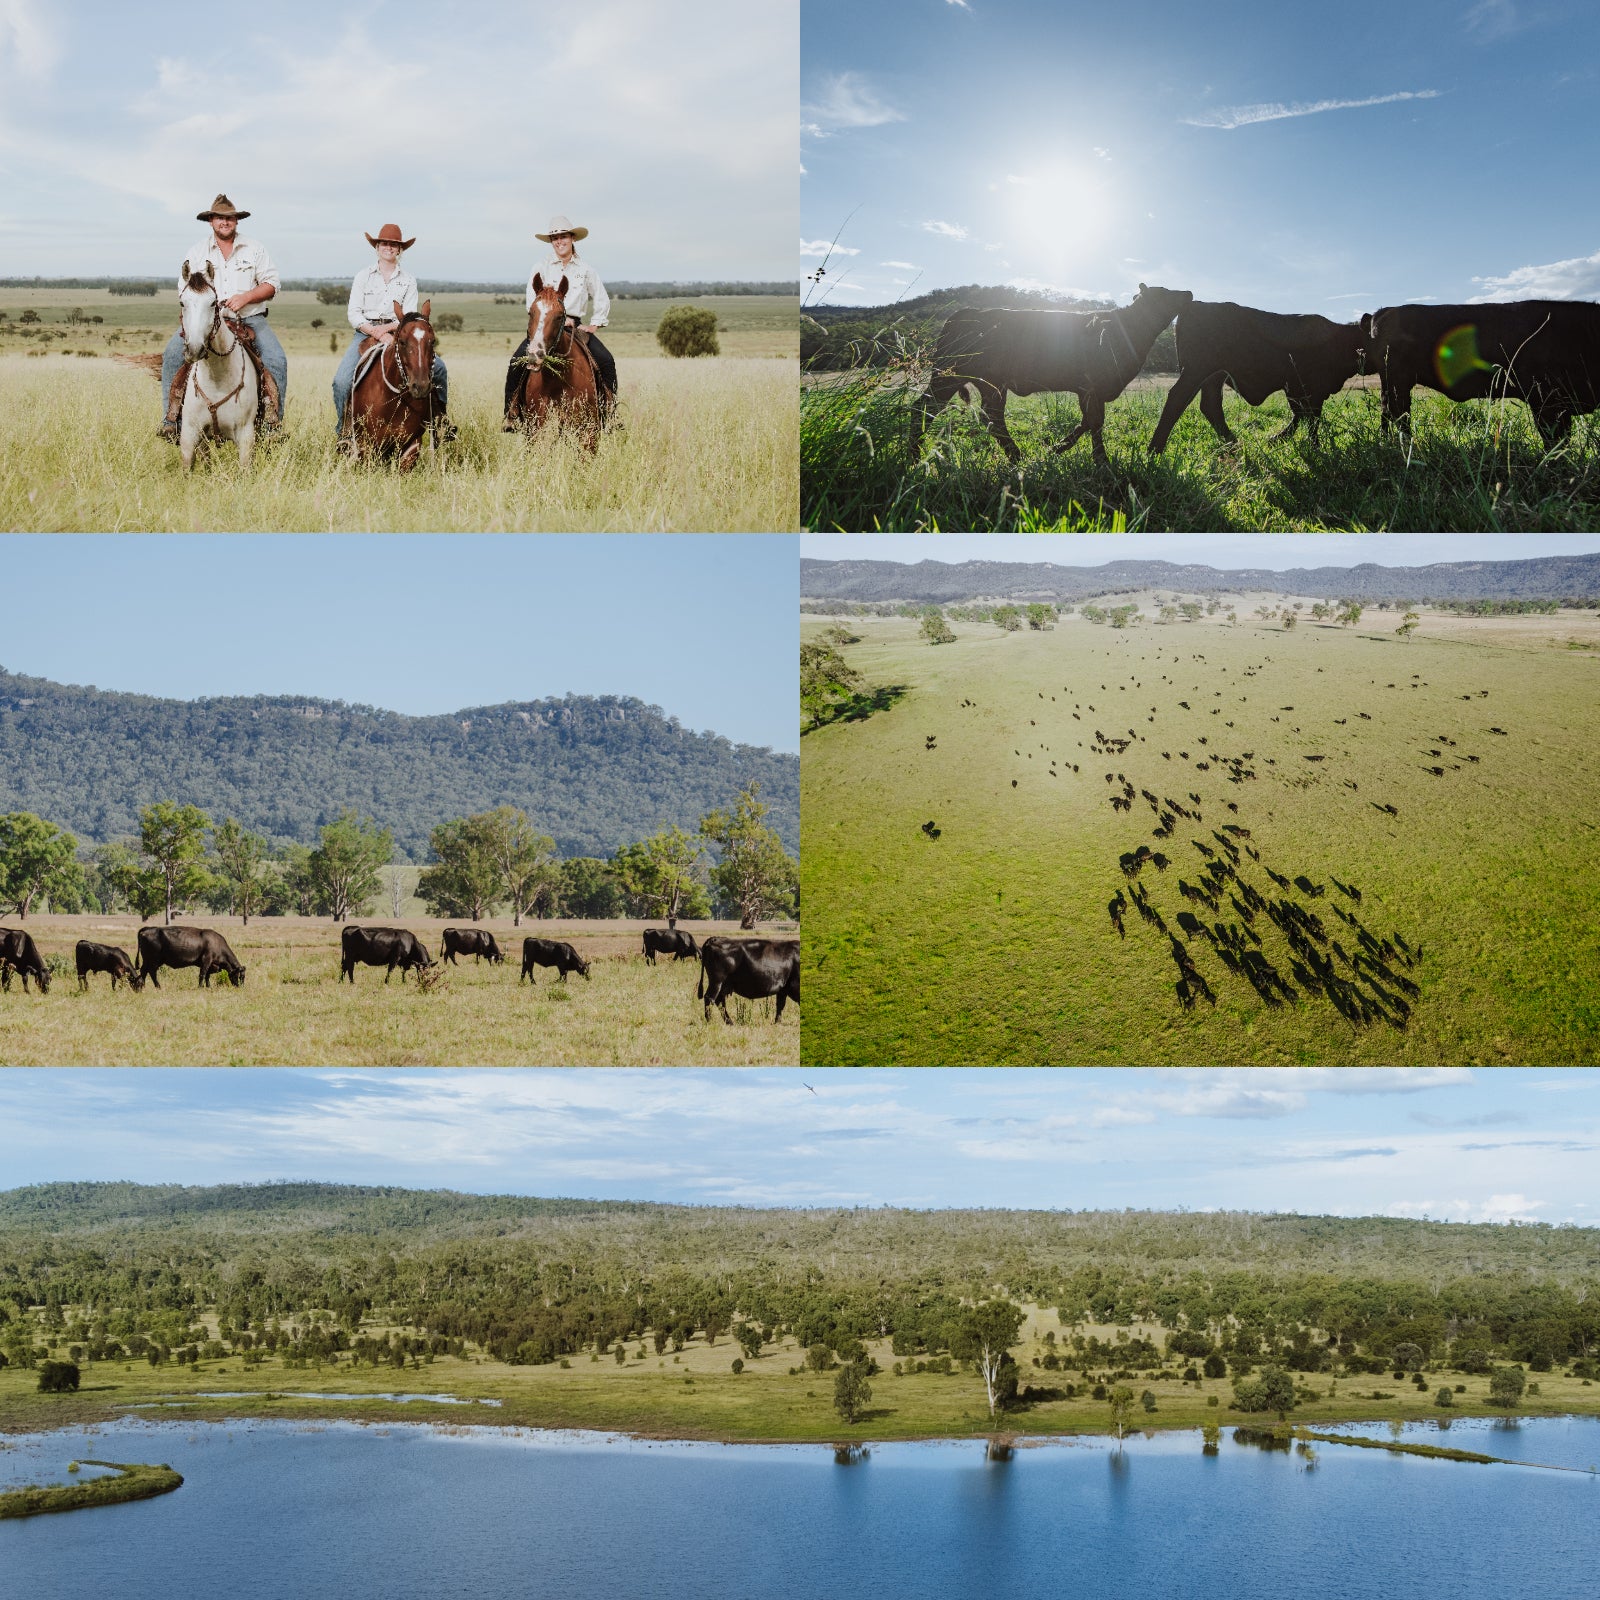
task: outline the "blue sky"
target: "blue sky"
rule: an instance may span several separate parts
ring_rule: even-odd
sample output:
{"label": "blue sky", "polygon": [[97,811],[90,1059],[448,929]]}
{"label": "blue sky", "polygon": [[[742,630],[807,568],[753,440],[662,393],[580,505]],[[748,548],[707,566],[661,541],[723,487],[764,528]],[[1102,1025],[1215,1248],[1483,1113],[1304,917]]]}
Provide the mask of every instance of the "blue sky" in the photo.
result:
{"label": "blue sky", "polygon": [[1216,1070],[551,1070],[547,1071],[17,1070],[0,1074],[0,1188],[51,1180],[132,1180],[196,1184],[293,1178],[541,1195],[730,1204],[1242,1209],[1599,1224],[1600,1071],[1300,1069]]}
{"label": "blue sky", "polygon": [[515,282],[546,252],[532,236],[558,211],[592,230],[581,251],[606,279],[784,278],[795,202],[798,0],[592,0],[576,8],[487,0],[469,6],[381,0],[331,5],[285,0],[260,8],[88,3],[84,0],[0,0],[0,275],[171,275],[204,228],[194,217],[220,189],[253,214],[244,231],[263,240],[285,277],[350,274],[373,259],[361,235],[393,219],[419,241],[406,262],[420,276]]}
{"label": "blue sky", "polygon": [[5,627],[0,636],[0,662],[7,670],[75,684],[184,699],[219,695],[304,694],[421,715],[570,693],[631,695],[662,708],[692,729],[793,753],[799,747],[795,711],[797,640],[795,538],[781,535],[11,536],[4,541]]}
{"label": "blue sky", "polygon": [[1338,320],[1402,301],[1600,297],[1600,217],[1593,203],[1600,148],[1600,10],[1588,0],[1356,0],[1318,7],[1253,0],[1146,0],[1115,6],[1066,0],[805,0],[802,27],[802,274],[819,265],[820,245],[844,230],[828,276],[828,304],[879,304],[947,285],[1006,282],[1126,299],[1142,281],[1280,311],[1318,312]]}
{"label": "blue sky", "polygon": [[1158,560],[1209,565],[1223,569],[1265,567],[1273,570],[1330,565],[1420,566],[1440,562],[1513,560],[1600,552],[1600,534],[1549,535],[1495,534],[1216,534],[1140,533],[1068,536],[1012,534],[852,534],[805,533],[800,536],[800,555],[816,559],[962,562],[972,560],[1044,562],[1073,566],[1094,566],[1117,560]]}

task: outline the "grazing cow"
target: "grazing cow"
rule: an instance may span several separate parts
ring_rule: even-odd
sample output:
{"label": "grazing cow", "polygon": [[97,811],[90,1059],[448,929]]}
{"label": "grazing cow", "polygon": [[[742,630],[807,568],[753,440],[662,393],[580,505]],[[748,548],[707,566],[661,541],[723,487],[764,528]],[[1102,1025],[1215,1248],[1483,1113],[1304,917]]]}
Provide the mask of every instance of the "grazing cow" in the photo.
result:
{"label": "grazing cow", "polygon": [[112,990],[116,989],[119,979],[126,980],[136,992],[142,990],[145,981],[143,973],[137,970],[125,951],[121,948],[80,939],[76,946],[76,967],[80,988],[88,989],[88,975],[92,972],[104,972],[110,974]]}
{"label": "grazing cow", "polygon": [[1197,392],[1201,410],[1223,442],[1235,440],[1223,413],[1223,387],[1230,384],[1249,405],[1258,406],[1279,389],[1286,393],[1292,413],[1288,424],[1271,438],[1274,442],[1290,437],[1303,418],[1315,445],[1324,402],[1361,370],[1366,335],[1362,323],[1340,324],[1315,314],[1295,315],[1274,314],[1234,304],[1194,301],[1179,313],[1175,332],[1180,369],[1149,445],[1150,454],[1160,454],[1172,429]]}
{"label": "grazing cow", "polygon": [[918,449],[928,417],[941,411],[958,392],[975,385],[989,429],[1012,462],[1021,454],[1005,423],[1005,402],[1009,393],[1073,392],[1079,399],[1083,420],[1055,449],[1064,452],[1088,433],[1096,462],[1106,463],[1103,435],[1106,408],[1139,373],[1158,335],[1193,297],[1191,292],[1141,286],[1128,308],[1085,313],[1047,310],[959,310],[945,322],[937,343],[930,386],[915,402],[912,445]]}
{"label": "grazing cow", "polygon": [[234,987],[243,987],[246,969],[240,964],[222,934],[214,930],[188,927],[147,927],[138,930],[138,968],[144,978],[160,989],[158,973],[162,967],[177,968],[193,966],[199,969],[198,984],[209,987],[212,974],[219,970],[226,971]]}
{"label": "grazing cow", "polygon": [[775,1020],[780,1020],[786,1000],[799,1005],[799,941],[793,940],[738,939],[714,936],[703,941],[701,949],[701,972],[695,996],[704,1000],[704,1019],[709,1022],[711,1005],[718,1005],[725,1023],[732,1025],[725,1001],[730,994],[747,1000],[777,996]]}
{"label": "grazing cow", "polygon": [[657,955],[671,955],[676,962],[698,956],[698,946],[692,935],[682,930],[661,930],[648,928],[643,931],[643,953],[648,964],[655,965]]}
{"label": "grazing cow", "polygon": [[523,944],[523,959],[519,983],[524,979],[535,983],[534,967],[538,966],[555,967],[558,971],[561,983],[565,983],[570,972],[577,971],[589,981],[590,975],[590,963],[582,958],[571,944],[563,941],[526,937]]}
{"label": "grazing cow", "polygon": [[457,955],[474,955],[475,965],[482,958],[486,958],[492,963],[503,963],[506,959],[491,931],[480,929],[445,928],[442,934],[441,960],[447,960],[455,966]]}
{"label": "grazing cow", "polygon": [[30,980],[37,980],[41,994],[49,992],[50,974],[31,935],[24,929],[0,928],[0,969],[7,988],[13,971],[22,975],[24,992],[28,992]]}
{"label": "grazing cow", "polygon": [[1534,300],[1473,305],[1411,305],[1381,309],[1367,317],[1369,368],[1381,377],[1383,425],[1409,431],[1412,388],[1419,384],[1445,394],[1451,401],[1506,397],[1526,400],[1547,449],[1556,446],[1568,434],[1575,416],[1600,409],[1600,305],[1583,301]]}
{"label": "grazing cow", "polygon": [[346,926],[341,932],[341,978],[354,983],[354,967],[359,964],[387,967],[385,983],[389,982],[396,967],[400,968],[403,984],[408,970],[421,970],[434,964],[426,949],[411,931],[403,928]]}

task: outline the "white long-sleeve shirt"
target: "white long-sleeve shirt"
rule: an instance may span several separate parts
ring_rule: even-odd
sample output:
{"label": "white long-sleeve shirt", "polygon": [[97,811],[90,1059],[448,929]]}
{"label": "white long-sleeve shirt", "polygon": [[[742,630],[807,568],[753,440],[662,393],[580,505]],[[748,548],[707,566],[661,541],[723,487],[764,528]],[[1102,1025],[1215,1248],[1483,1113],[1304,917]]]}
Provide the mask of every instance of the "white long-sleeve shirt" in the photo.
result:
{"label": "white long-sleeve shirt", "polygon": [[415,279],[397,264],[392,276],[385,282],[379,264],[375,263],[356,274],[353,280],[348,305],[347,317],[351,326],[358,331],[363,323],[391,322],[395,320],[394,304],[397,300],[405,313],[417,311],[418,287]]}
{"label": "white long-sleeve shirt", "polygon": [[[222,301],[265,284],[277,289],[281,287],[281,279],[265,248],[259,241],[236,234],[231,254],[225,259],[213,233],[208,234],[203,242],[192,249],[186,258],[191,272],[204,272],[206,263],[210,261],[215,271],[214,288]],[[255,301],[241,312],[244,317],[258,317],[267,311],[267,301]],[[180,276],[178,287],[182,290],[184,283]]]}
{"label": "white long-sleeve shirt", "polygon": [[[565,265],[553,253],[530,273],[525,298],[525,309],[531,310],[534,298],[533,277],[538,274],[546,285],[558,284],[564,275],[568,281],[568,289],[563,301],[567,315],[577,317],[580,323],[598,328],[605,326],[608,320],[610,303],[608,294],[597,273],[575,253]],[[592,314],[584,315],[592,301]]]}

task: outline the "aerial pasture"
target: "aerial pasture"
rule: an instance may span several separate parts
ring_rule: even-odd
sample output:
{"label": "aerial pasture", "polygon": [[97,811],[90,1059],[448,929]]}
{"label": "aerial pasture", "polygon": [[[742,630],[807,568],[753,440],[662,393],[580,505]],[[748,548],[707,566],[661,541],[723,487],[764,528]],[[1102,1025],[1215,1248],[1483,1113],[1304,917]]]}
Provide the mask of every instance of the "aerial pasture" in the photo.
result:
{"label": "aerial pasture", "polygon": [[[26,992],[17,976],[0,996],[0,1061],[14,1065],[793,1065],[798,1059],[799,1014],[793,1007],[775,1024],[773,1000],[729,1000],[730,1027],[713,1007],[709,1023],[695,994],[699,960],[644,962],[641,921],[486,921],[506,959],[503,965],[461,956],[454,965],[441,961],[441,935],[444,919],[363,917],[355,925],[403,925],[417,934],[435,963],[424,986],[397,970],[386,985],[384,967],[355,966],[353,986],[340,978],[340,926],[327,918],[271,917],[250,920],[207,913],[183,922],[219,929],[246,970],[242,988],[232,987],[223,973],[201,988],[194,968],[162,971],[138,993],[94,973],[81,991],[72,965],[76,941],[85,939],[138,952],[137,917],[95,914],[4,919],[7,926],[26,926],[53,973],[48,993]],[[524,936],[568,940],[590,964],[590,977],[535,967],[532,984],[519,981]],[[698,941],[710,934],[740,936],[737,923],[681,923]],[[794,928],[761,926],[760,937],[793,938]]]}
{"label": "aerial pasture", "polygon": [[[1238,619],[1111,628],[1069,614],[1043,633],[956,621],[954,643],[930,647],[912,618],[852,618],[847,659],[870,685],[905,688],[886,711],[820,728],[805,738],[802,785],[808,1012],[802,1055],[808,1064],[1532,1065],[1592,1063],[1600,1036],[1600,818],[1593,803],[1600,774],[1600,620],[1593,612],[1477,620],[1426,612],[1414,637],[1397,637],[1398,614],[1372,610],[1352,628],[1301,618],[1293,631],[1245,619],[1264,601],[1279,610],[1297,597],[1229,596]],[[817,636],[829,619],[805,617],[802,638]]]}

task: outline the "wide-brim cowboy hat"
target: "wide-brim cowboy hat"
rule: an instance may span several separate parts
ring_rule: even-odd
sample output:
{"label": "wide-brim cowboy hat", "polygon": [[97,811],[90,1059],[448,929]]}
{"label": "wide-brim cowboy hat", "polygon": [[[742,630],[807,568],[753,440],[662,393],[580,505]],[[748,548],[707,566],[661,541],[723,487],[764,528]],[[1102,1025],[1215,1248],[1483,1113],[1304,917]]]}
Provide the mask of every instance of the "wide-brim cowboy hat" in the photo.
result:
{"label": "wide-brim cowboy hat", "polygon": [[376,237],[369,233],[363,234],[370,246],[375,248],[381,243],[391,243],[399,245],[402,252],[410,248],[415,242],[415,236],[410,239],[403,238],[401,228],[396,224],[391,222],[383,224]]}
{"label": "wide-brim cowboy hat", "polygon": [[575,242],[580,241],[588,236],[589,230],[585,227],[579,227],[572,225],[566,216],[558,214],[551,219],[546,232],[536,234],[537,238],[544,242],[550,242],[553,235],[560,233],[569,234]]}
{"label": "wide-brim cowboy hat", "polygon": [[197,214],[197,220],[208,221],[215,216],[223,216],[241,220],[252,215],[249,211],[236,209],[231,201],[225,194],[218,193],[211,207]]}

